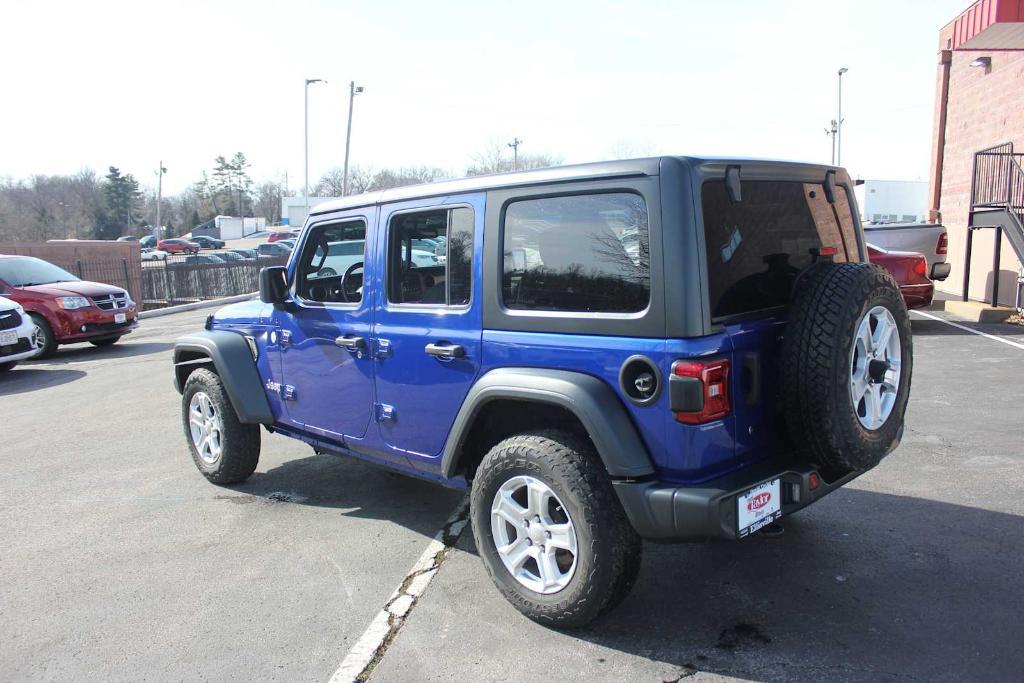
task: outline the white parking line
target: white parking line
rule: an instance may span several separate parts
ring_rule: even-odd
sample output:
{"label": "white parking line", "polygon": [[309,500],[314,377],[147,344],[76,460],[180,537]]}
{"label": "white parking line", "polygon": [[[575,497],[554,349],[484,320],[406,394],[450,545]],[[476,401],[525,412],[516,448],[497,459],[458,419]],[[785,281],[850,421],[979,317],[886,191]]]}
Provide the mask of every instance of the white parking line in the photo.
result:
{"label": "white parking line", "polygon": [[1012,346],[1019,349],[1024,350],[1024,344],[1008,340],[1001,337],[976,330],[966,326],[916,309],[912,313],[923,316],[929,319],[941,322],[956,328],[999,342]]}
{"label": "white parking line", "polygon": [[415,603],[425,590],[436,573],[448,551],[457,541],[468,520],[468,495],[459,504],[443,526],[430,542],[420,557],[352,648],[331,678],[329,683],[352,683],[356,681],[366,680],[387,646],[393,639],[411,611]]}

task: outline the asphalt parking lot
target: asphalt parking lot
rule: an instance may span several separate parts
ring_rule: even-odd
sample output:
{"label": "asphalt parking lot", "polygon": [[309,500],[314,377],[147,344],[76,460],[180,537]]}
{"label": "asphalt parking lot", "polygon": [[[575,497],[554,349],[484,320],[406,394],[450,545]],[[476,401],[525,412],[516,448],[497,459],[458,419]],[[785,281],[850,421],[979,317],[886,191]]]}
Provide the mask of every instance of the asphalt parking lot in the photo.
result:
{"label": "asphalt parking lot", "polygon": [[[114,348],[65,347],[51,360],[23,364],[0,379],[0,413],[2,417],[0,566],[0,679],[250,679],[326,681],[332,676],[463,498],[461,494],[349,461],[316,455],[296,441],[266,434],[258,473],[242,486],[215,487],[193,467],[180,430],[178,398],[170,383],[170,350],[174,337],[201,325],[206,310],[152,319]],[[903,445],[879,467],[813,507],[785,519],[785,534],[730,544],[646,545],[641,577],[623,606],[583,631],[562,634],[526,621],[497,594],[476,557],[470,534],[464,532],[370,673],[370,680],[539,680],[563,677],[597,680],[697,680],[721,676],[760,680],[1021,680],[1024,670],[1024,328],[971,325],[1015,346],[915,315],[915,373]]]}

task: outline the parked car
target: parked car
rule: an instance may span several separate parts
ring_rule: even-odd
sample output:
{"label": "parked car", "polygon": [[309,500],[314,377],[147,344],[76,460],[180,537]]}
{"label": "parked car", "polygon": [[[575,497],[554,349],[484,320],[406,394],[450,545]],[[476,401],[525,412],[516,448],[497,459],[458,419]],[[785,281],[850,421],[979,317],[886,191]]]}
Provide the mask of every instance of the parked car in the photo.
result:
{"label": "parked car", "polygon": [[33,357],[38,352],[35,343],[35,325],[22,306],[15,301],[0,296],[0,373],[7,372],[17,365],[19,361]]}
{"label": "parked car", "polygon": [[202,248],[209,249],[222,249],[226,243],[222,240],[207,236],[199,235],[200,236],[193,235],[189,240],[200,245]]}
{"label": "parked car", "polygon": [[151,234],[140,237],[139,239],[140,247],[143,248],[156,248],[158,241],[156,237]]}
{"label": "parked car", "polygon": [[948,251],[948,233],[942,224],[926,223],[883,223],[875,224],[869,223],[864,225],[865,240],[885,250],[920,253],[925,256],[927,263],[926,275],[932,280],[945,280],[951,272],[951,264],[946,262]]}
{"label": "parked car", "polygon": [[[415,476],[470,490],[470,520],[479,555],[496,588],[525,616],[553,627],[578,627],[619,604],[638,577],[644,538],[660,541],[742,540],[825,496],[874,467],[901,442],[912,369],[910,317],[891,275],[868,261],[849,174],[831,166],[750,160],[666,157],[573,166],[386,190],[373,196],[335,200],[316,206],[291,264],[261,270],[260,299],[224,307],[174,346],[174,370],[186,440],[196,467],[213,483],[236,484],[254,473],[261,452],[260,426],[310,444],[315,452],[357,457]],[[447,263],[414,268],[410,240],[448,236]],[[327,263],[333,245],[361,242],[365,248],[343,272]],[[633,231],[640,234],[635,260],[626,245]]]}
{"label": "parked car", "polygon": [[284,244],[276,243],[264,243],[257,246],[258,256],[288,256],[291,252],[291,247]]}
{"label": "parked car", "polygon": [[140,253],[141,253],[141,261],[166,261],[169,254],[165,251],[157,249],[143,248]]}
{"label": "parked car", "polygon": [[282,240],[291,238],[293,236],[291,231],[278,231],[272,232],[267,236],[267,243],[274,243]]}
{"label": "parked car", "polygon": [[157,249],[171,253],[186,253],[197,254],[201,248],[199,244],[195,242],[179,238],[171,238],[167,239],[159,240],[157,244]]}
{"label": "parked car", "polygon": [[201,265],[220,264],[225,262],[223,259],[219,258],[219,255],[206,253],[207,254],[191,254],[186,256],[182,262],[187,265]]}
{"label": "parked car", "polygon": [[53,264],[35,257],[0,255],[0,294],[21,304],[36,326],[34,341],[41,358],[50,357],[60,344],[89,342],[96,346],[107,346],[115,343],[138,326],[136,304],[124,289],[106,284],[84,281]]}
{"label": "parked car", "polygon": [[279,240],[276,244],[282,245],[287,247],[290,249],[294,249],[296,242],[295,238],[289,238],[287,239]]}
{"label": "parked car", "polygon": [[126,235],[117,238],[116,241],[123,242],[138,242],[140,237],[130,235]]}
{"label": "parked car", "polygon": [[301,227],[297,227],[289,230],[288,232],[292,237],[296,237],[296,238],[300,236],[303,228]]}
{"label": "parked car", "polygon": [[214,254],[209,254],[216,257],[225,262],[238,262],[246,260],[245,257],[232,251],[221,251]]}
{"label": "parked car", "polygon": [[258,257],[258,251],[255,249],[236,248],[228,250],[228,252],[237,254],[241,256],[245,259],[254,259]]}
{"label": "parked car", "polygon": [[883,267],[891,274],[896,281],[908,309],[928,307],[932,303],[934,292],[934,285],[927,275],[928,270],[927,261],[924,255],[916,253],[888,250],[869,243],[868,250],[870,261]]}

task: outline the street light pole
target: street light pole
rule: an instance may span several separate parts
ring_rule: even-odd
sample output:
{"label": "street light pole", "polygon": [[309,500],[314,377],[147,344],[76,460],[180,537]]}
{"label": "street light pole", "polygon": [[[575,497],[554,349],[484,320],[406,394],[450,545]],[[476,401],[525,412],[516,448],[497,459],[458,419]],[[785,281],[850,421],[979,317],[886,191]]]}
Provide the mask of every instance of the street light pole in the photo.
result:
{"label": "street light pole", "polygon": [[356,94],[361,94],[365,89],[361,86],[356,86],[354,81],[350,81],[350,95],[344,158],[343,175],[342,196],[348,196],[348,179],[349,157],[353,110],[354,98]]}
{"label": "street light pole", "polygon": [[305,79],[304,100],[304,197],[306,212],[308,216],[309,202],[309,168],[308,157],[309,153],[308,142],[308,88],[310,84],[321,82],[327,83],[322,79]]}
{"label": "street light pole", "polygon": [[158,164],[158,192],[156,208],[156,226],[154,230],[154,235],[158,240],[160,239],[161,219],[162,189],[162,175],[166,172],[166,168],[162,164],[162,159]]}
{"label": "street light pole", "polygon": [[842,113],[842,77],[849,69],[845,67],[838,69],[838,99],[837,108],[836,131],[836,144],[835,165],[841,165],[841,130],[843,122]]}
{"label": "street light pole", "polygon": [[513,171],[518,171],[518,149],[519,145],[521,145],[523,141],[516,137],[512,142],[508,143],[508,147],[512,148],[514,156],[513,161]]}

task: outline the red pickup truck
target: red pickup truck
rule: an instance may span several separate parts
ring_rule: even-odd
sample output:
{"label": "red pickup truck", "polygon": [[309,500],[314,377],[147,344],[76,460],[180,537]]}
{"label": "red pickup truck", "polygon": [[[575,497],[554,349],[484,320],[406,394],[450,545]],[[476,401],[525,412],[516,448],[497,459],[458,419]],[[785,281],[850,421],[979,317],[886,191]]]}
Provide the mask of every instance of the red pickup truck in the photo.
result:
{"label": "red pickup truck", "polygon": [[34,341],[40,358],[52,355],[59,344],[89,342],[96,346],[105,346],[113,344],[137,327],[137,306],[124,289],[106,284],[84,281],[53,264],[34,257],[10,255],[0,255],[0,294],[20,304],[35,324]]}

